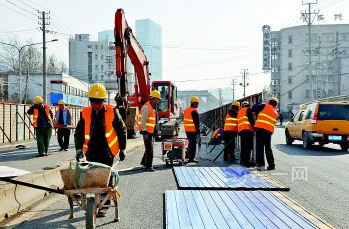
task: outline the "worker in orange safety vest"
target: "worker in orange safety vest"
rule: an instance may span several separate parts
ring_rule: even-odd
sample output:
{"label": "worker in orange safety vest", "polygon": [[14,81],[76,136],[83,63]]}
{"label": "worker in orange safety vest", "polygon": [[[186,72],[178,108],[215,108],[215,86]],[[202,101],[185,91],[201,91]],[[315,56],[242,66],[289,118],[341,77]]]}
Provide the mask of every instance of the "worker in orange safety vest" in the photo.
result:
{"label": "worker in orange safety vest", "polygon": [[264,170],[265,165],[264,156],[264,150],[265,148],[265,153],[268,164],[267,170],[275,170],[275,164],[273,154],[271,147],[271,137],[274,132],[275,125],[277,121],[276,120],[279,115],[276,109],[278,104],[278,98],[272,97],[267,104],[261,104],[253,107],[253,112],[257,113],[257,119],[256,119],[254,127],[256,131],[256,162],[258,170]]}
{"label": "worker in orange safety vest", "polygon": [[26,112],[30,115],[34,115],[33,116],[32,124],[35,129],[37,144],[38,151],[38,155],[39,157],[46,156],[48,155],[48,151],[50,140],[52,133],[53,121],[52,123],[53,114],[48,104],[43,104],[43,100],[40,96],[36,96],[34,99],[35,104],[29,108],[30,109]]}
{"label": "worker in orange safety vest", "polygon": [[153,90],[150,94],[150,100],[143,105],[141,109],[140,114],[138,118],[138,129],[143,136],[144,145],[145,147],[145,151],[141,163],[145,168],[145,171],[154,172],[155,170],[153,167],[153,153],[154,155],[153,146],[153,140],[155,136],[156,120],[156,113],[155,109],[161,100],[161,93],[157,90]]}
{"label": "worker in orange safety vest", "polygon": [[234,101],[229,108],[228,112],[227,112],[224,124],[224,131],[223,138],[225,146],[224,151],[224,155],[223,157],[224,161],[234,161],[236,160],[235,153],[236,138],[238,130],[238,120],[237,118],[240,106],[240,104],[238,101]]}
{"label": "worker in orange safety vest", "polygon": [[200,128],[199,115],[197,111],[199,104],[199,97],[193,95],[190,99],[190,107],[184,110],[184,116],[183,114],[184,122],[183,120],[184,128],[185,132],[189,141],[186,158],[188,159],[188,162],[197,162],[199,161],[195,160],[196,150],[196,144],[200,137]]}
{"label": "worker in orange safety vest", "polygon": [[255,166],[253,165],[255,164],[250,162],[251,154],[253,147],[253,141],[254,131],[253,127],[255,122],[253,117],[252,110],[250,106],[249,102],[245,101],[242,103],[242,107],[239,111],[238,116],[238,133],[240,137],[240,144],[241,148],[240,153],[240,164],[247,167],[250,167]]}
{"label": "worker in orange safety vest", "polygon": [[88,161],[101,163],[112,167],[115,156],[119,156],[121,161],[125,159],[126,153],[126,140],[127,134],[126,127],[117,109],[110,105],[103,103],[107,95],[105,87],[101,84],[97,83],[91,86],[88,94],[91,106],[83,108],[81,113],[79,122],[77,124],[74,136],[76,151],[76,159],[78,161],[85,157]]}

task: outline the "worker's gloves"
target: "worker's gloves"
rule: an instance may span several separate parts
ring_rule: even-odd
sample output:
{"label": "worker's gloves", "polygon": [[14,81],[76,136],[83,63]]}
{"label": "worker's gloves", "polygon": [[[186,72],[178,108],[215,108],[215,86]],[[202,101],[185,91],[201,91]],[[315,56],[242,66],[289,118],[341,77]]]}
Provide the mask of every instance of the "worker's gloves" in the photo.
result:
{"label": "worker's gloves", "polygon": [[127,154],[126,155],[126,150],[124,149],[122,150],[120,150],[119,155],[119,160],[122,161],[124,160]]}
{"label": "worker's gloves", "polygon": [[76,160],[77,162],[82,161],[83,158],[85,158],[85,156],[82,150],[80,149],[79,148],[76,152]]}

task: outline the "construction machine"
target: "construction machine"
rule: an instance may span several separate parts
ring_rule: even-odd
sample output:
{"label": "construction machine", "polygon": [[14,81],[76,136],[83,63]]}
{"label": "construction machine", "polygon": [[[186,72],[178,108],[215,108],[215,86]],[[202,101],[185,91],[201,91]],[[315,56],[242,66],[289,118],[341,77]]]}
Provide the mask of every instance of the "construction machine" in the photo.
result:
{"label": "construction machine", "polygon": [[[160,91],[162,99],[157,108],[157,119],[156,138],[171,137],[178,135],[179,129],[178,116],[179,118],[179,104],[177,98],[177,87],[170,81],[156,81],[150,82],[149,63],[143,49],[132,32],[132,29],[128,26],[123,9],[118,9],[115,14],[115,26],[114,30],[115,42],[116,68],[116,73],[118,81],[118,85],[119,91],[117,101],[127,101],[128,106],[122,106],[118,109],[126,109],[126,111],[120,111],[126,114],[125,120],[128,131],[128,136],[134,137],[137,129],[137,120],[138,112],[141,108],[149,99],[150,93],[153,88]],[[126,63],[127,65],[127,55],[134,67],[135,75],[134,92],[131,96],[128,91],[127,72]]]}

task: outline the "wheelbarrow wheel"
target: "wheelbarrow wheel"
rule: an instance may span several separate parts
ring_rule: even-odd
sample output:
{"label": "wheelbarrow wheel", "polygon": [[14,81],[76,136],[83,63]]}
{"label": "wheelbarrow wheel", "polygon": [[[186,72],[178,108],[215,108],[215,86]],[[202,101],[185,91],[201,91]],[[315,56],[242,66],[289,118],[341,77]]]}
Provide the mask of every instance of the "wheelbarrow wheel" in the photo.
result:
{"label": "wheelbarrow wheel", "polygon": [[95,197],[89,197],[88,199],[87,197],[86,212],[86,229],[95,229],[96,225],[96,212],[97,214],[95,202]]}

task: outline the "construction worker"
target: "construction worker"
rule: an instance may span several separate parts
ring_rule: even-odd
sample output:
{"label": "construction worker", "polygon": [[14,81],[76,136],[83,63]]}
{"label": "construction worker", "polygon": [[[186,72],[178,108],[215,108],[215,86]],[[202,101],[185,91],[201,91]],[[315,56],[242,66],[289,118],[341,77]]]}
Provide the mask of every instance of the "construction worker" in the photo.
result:
{"label": "construction worker", "polygon": [[58,130],[57,131],[57,137],[60,148],[59,151],[67,151],[69,146],[70,131],[71,121],[71,114],[69,110],[65,105],[65,104],[64,100],[59,100],[58,104],[60,108],[56,111],[54,125]]}
{"label": "construction worker", "polygon": [[184,110],[184,129],[186,134],[189,141],[188,149],[187,150],[187,154],[188,162],[197,162],[199,161],[195,160],[196,148],[196,144],[200,137],[200,132],[199,115],[197,111],[197,110],[199,103],[199,97],[193,95],[190,99],[190,103],[191,103],[190,107]]}
{"label": "construction worker", "polygon": [[51,110],[49,105],[45,104],[43,104],[43,100],[40,96],[36,96],[34,99],[35,104],[29,108],[30,109],[26,112],[30,115],[33,115],[33,120],[32,124],[35,129],[37,143],[38,153],[38,157],[47,156],[48,152],[49,144],[52,133],[53,121],[52,123],[53,114]]}
{"label": "construction worker", "polygon": [[252,110],[250,107],[250,104],[246,101],[242,102],[242,107],[239,111],[238,116],[238,133],[240,137],[241,152],[240,155],[240,164],[244,166],[249,167],[253,166],[255,164],[250,163],[251,152],[253,148],[253,141],[254,131],[253,127],[255,122],[253,117]]}
{"label": "construction worker", "polygon": [[230,160],[234,161],[236,160],[235,155],[235,142],[238,130],[238,120],[237,118],[240,106],[240,104],[238,101],[234,101],[229,108],[229,109],[226,116],[224,124],[224,133],[223,138],[225,146],[224,149],[224,154],[223,158],[225,162]]}
{"label": "construction worker", "polygon": [[107,95],[105,87],[99,83],[91,85],[88,95],[91,106],[83,108],[81,113],[79,122],[77,124],[74,136],[76,151],[76,159],[78,161],[85,157],[88,161],[101,163],[112,167],[114,158],[119,155],[120,161],[123,161],[126,156],[126,140],[127,136],[126,127],[117,109],[110,105],[104,103],[105,99]]}
{"label": "construction worker", "polygon": [[145,149],[145,152],[141,161],[141,165],[145,166],[145,171],[154,172],[155,170],[153,167],[153,141],[155,132],[156,120],[156,115],[155,108],[159,103],[161,99],[161,93],[157,90],[153,90],[150,95],[150,100],[142,106],[140,114],[138,118],[138,128],[143,137]]}
{"label": "construction worker", "polygon": [[274,132],[277,117],[279,116],[276,108],[278,104],[278,98],[272,97],[267,104],[261,104],[253,107],[253,111],[257,113],[257,118],[255,122],[254,128],[256,129],[256,162],[258,170],[264,170],[265,163],[264,158],[264,147],[265,149],[265,154],[267,159],[268,165],[267,170],[275,170],[275,164],[273,154],[271,147],[271,137]]}

